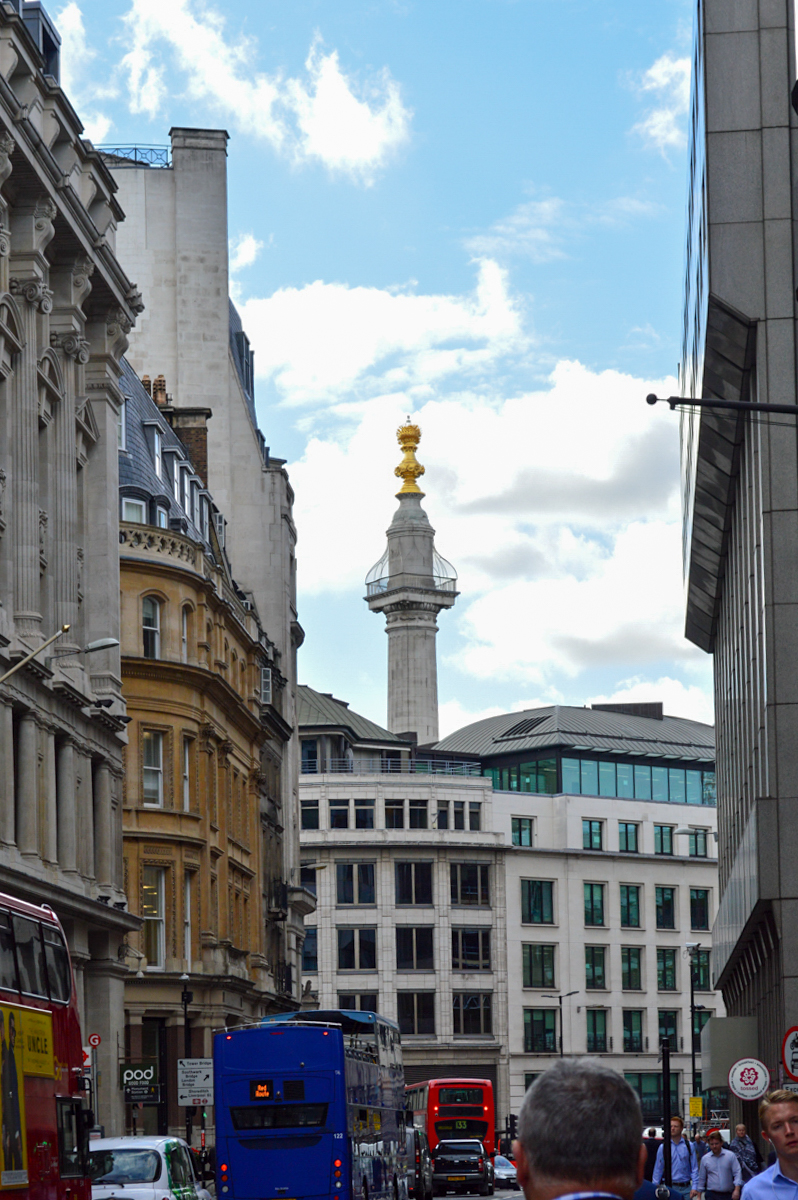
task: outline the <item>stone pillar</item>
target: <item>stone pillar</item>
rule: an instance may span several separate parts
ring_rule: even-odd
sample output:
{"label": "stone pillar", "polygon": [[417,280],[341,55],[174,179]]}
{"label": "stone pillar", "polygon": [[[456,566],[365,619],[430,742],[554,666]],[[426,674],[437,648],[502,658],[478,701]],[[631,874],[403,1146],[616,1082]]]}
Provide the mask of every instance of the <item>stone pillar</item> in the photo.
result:
{"label": "stone pillar", "polygon": [[58,744],[56,761],[57,831],[57,840],[58,862],[62,871],[73,872],[77,870],[77,816],[75,790],[75,777],[74,746],[68,738]]}
{"label": "stone pillar", "polygon": [[120,935],[102,930],[88,934],[90,956],[84,967],[85,983],[85,1008],[86,1032],[97,1033],[101,1038],[100,1046],[95,1053],[97,1066],[101,1074],[97,1120],[105,1126],[106,1136],[121,1136],[124,1132],[124,1108],[123,1097],[118,1085],[118,1048],[124,1047],[124,983],[128,973],[126,966],[118,958]]}
{"label": "stone pillar", "polygon": [[38,729],[35,717],[30,713],[26,713],[19,719],[18,740],[17,744],[18,756],[16,767],[16,821],[18,848],[23,855],[38,856]]}
{"label": "stone pillar", "polygon": [[81,753],[77,756],[76,767],[76,792],[78,843],[78,868],[83,877],[94,879],[94,816],[93,793],[93,772],[91,759]]}
{"label": "stone pillar", "polygon": [[42,850],[44,861],[57,864],[57,825],[55,732],[54,728],[47,728],[43,733],[43,790],[44,794],[43,815],[43,845]]}
{"label": "stone pillar", "polygon": [[11,705],[0,700],[0,843],[10,846],[15,845],[15,767],[13,713]]}
{"label": "stone pillar", "polygon": [[111,773],[107,763],[101,762],[95,765],[93,777],[95,846],[95,875],[98,885],[104,888],[113,886],[113,819],[111,789]]}

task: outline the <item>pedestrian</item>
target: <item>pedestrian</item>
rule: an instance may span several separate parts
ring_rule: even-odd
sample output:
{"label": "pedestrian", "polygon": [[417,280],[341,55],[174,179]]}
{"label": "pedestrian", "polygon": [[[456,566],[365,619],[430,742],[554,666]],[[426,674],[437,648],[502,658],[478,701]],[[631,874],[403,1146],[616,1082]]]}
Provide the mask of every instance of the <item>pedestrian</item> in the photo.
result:
{"label": "pedestrian", "polygon": [[[638,1096],[621,1075],[599,1062],[588,1059],[562,1059],[537,1078],[525,1096],[518,1118],[518,1138],[514,1145],[518,1180],[527,1200],[547,1200],[603,1197],[618,1200],[631,1200],[643,1177],[646,1154],[641,1138],[643,1125]],[[575,1142],[573,1130],[580,1130]]]}
{"label": "pedestrian", "polygon": [[776,1157],[775,1162],[744,1184],[743,1194],[744,1200],[798,1200],[798,1094],[785,1089],[778,1089],[767,1094],[759,1105],[759,1118],[763,1136],[771,1145]]}
{"label": "pedestrian", "polygon": [[[684,1122],[680,1116],[672,1116],[670,1123],[671,1147],[671,1187],[682,1195],[686,1200],[698,1186],[698,1163],[695,1149],[683,1137]],[[652,1180],[656,1186],[664,1179],[664,1143],[658,1150]]]}
{"label": "pedestrian", "polygon": [[705,1200],[739,1200],[743,1181],[740,1162],[732,1151],[724,1147],[722,1137],[718,1131],[713,1131],[708,1137],[709,1151],[700,1161],[698,1175],[698,1188],[691,1193],[693,1200],[698,1200],[701,1191],[705,1191]]}
{"label": "pedestrian", "polygon": [[654,1166],[656,1161],[657,1152],[662,1140],[657,1135],[657,1131],[655,1127],[651,1127],[646,1130],[643,1141],[647,1151],[647,1160],[645,1170],[645,1178],[648,1182],[652,1180]]}
{"label": "pedestrian", "polygon": [[740,1161],[742,1171],[743,1183],[747,1182],[762,1170],[763,1160],[758,1148],[753,1141],[747,1134],[746,1125],[741,1123],[736,1126],[735,1137],[730,1143],[729,1149],[735,1153]]}

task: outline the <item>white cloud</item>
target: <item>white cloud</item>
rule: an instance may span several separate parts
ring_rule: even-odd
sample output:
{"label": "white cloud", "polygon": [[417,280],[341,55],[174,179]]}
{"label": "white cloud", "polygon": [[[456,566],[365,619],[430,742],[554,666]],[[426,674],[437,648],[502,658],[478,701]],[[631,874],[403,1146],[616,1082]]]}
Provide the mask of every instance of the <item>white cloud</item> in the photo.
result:
{"label": "white cloud", "polygon": [[236,238],[230,240],[229,247],[229,272],[234,274],[254,264],[263,248],[264,243],[249,233],[240,235]]}
{"label": "white cloud", "polygon": [[69,0],[55,15],[55,22],[61,37],[60,68],[60,83],[79,115],[84,125],[84,136],[96,144],[101,144],[106,138],[112,126],[111,118],[95,106],[97,101],[109,98],[115,94],[113,86],[103,86],[97,79],[95,63],[97,52],[88,43],[81,9],[75,0]]}
{"label": "white cloud", "polygon": [[474,711],[467,710],[458,700],[450,700],[440,704],[438,713],[440,739],[460,729],[477,721],[502,714],[506,710],[497,706],[492,706]]}
{"label": "white cloud", "polygon": [[689,110],[691,70],[691,59],[687,57],[678,57],[666,52],[642,76],[637,82],[637,89],[644,95],[654,95],[654,104],[632,130],[663,154],[670,149],[682,149],[686,144],[686,117]]}
{"label": "white cloud", "polygon": [[256,70],[257,43],[252,39],[231,36],[220,13],[209,4],[200,6],[197,0],[133,0],[124,18],[129,48],[120,65],[127,78],[130,110],[154,118],[161,112],[169,92],[181,86],[188,97],[209,105],[244,133],[267,142],[297,163],[316,162],[368,185],[393,152],[408,139],[411,113],[402,102],[400,87],[385,68],[361,85],[344,72],[336,50],[324,54],[318,37],[309,51],[303,78],[285,78],[282,73],[267,74]]}
{"label": "white cloud", "polygon": [[617,688],[610,694],[590,696],[585,700],[586,704],[662,701],[665,715],[677,716],[714,725],[714,712],[711,687],[711,664],[707,656],[705,670],[707,678],[703,687],[666,676],[651,680],[635,678],[620,682]]}

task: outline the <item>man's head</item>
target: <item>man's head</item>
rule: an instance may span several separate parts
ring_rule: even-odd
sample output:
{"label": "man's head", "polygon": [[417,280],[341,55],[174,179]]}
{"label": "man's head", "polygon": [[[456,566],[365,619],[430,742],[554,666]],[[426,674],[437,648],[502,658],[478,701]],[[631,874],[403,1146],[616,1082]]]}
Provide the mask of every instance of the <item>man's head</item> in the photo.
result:
{"label": "man's head", "polygon": [[780,1161],[798,1164],[798,1094],[785,1089],[779,1089],[767,1094],[758,1107],[763,1136],[770,1142]]}
{"label": "man's head", "polygon": [[683,1120],[678,1116],[672,1116],[670,1122],[670,1128],[671,1138],[677,1142],[682,1136],[684,1124]]}
{"label": "man's head", "polygon": [[719,1132],[713,1131],[708,1138],[708,1144],[711,1152],[716,1155],[719,1155],[723,1146],[723,1140]]}
{"label": "man's head", "polygon": [[[515,1145],[518,1179],[528,1200],[546,1200],[569,1192],[589,1189],[612,1192],[629,1199],[641,1182],[646,1161],[646,1151],[642,1143],[642,1116],[637,1095],[623,1077],[600,1063],[587,1059],[558,1062],[537,1079],[525,1096],[518,1118],[518,1140]],[[579,1129],[579,1136],[575,1144],[573,1131]]]}
{"label": "man's head", "polygon": [[646,1136],[653,1138],[657,1138],[657,1132],[655,1127],[650,1127],[647,1131]]}
{"label": "man's head", "polygon": [[741,1123],[737,1125],[735,1130],[736,1136],[741,1139],[747,1136],[747,1129],[745,1125]]}

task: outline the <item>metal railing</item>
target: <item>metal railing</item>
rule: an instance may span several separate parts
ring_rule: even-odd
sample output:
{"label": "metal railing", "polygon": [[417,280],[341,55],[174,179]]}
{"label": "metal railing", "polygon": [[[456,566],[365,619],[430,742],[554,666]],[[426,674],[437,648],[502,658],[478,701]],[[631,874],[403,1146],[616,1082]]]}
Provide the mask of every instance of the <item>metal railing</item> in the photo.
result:
{"label": "metal railing", "polygon": [[[440,576],[421,576],[401,575],[393,577],[396,582],[392,585],[396,588],[414,587],[447,592],[455,592],[457,588],[457,579]],[[379,595],[390,590],[392,577],[388,576],[367,583],[367,596]]]}
{"label": "metal railing", "polygon": [[460,761],[437,761],[417,760],[413,761],[375,758],[355,760],[343,759],[303,759],[301,766],[301,774],[395,774],[442,775],[468,777],[482,777],[482,770],[480,764]]}
{"label": "metal railing", "polygon": [[110,165],[117,169],[144,166],[167,168],[171,167],[171,146],[115,146],[101,145],[96,147],[97,151],[103,156],[114,160]]}

